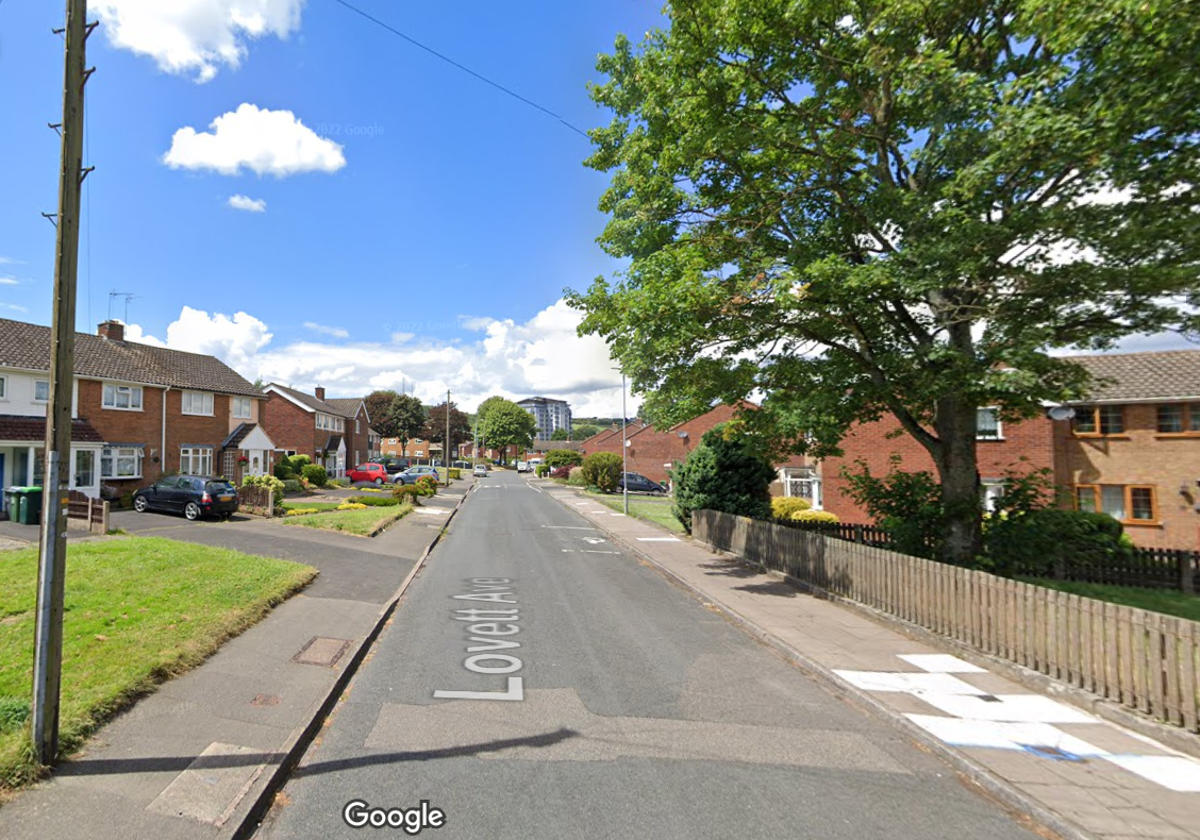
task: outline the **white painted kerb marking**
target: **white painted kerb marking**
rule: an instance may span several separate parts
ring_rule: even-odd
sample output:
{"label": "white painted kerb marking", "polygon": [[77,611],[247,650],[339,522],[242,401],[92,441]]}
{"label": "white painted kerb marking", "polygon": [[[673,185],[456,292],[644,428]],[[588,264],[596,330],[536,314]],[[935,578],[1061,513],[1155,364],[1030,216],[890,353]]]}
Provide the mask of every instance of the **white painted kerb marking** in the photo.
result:
{"label": "white painted kerb marking", "polygon": [[680,542],[679,538],[671,537],[639,537],[637,541],[650,542]]}

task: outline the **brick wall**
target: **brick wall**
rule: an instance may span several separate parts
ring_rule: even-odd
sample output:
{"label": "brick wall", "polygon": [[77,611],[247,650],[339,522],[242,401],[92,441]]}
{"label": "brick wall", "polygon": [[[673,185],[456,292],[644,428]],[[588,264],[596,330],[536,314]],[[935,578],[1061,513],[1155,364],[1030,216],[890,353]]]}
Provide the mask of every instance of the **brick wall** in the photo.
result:
{"label": "brick wall", "polygon": [[[820,465],[825,509],[835,513],[843,522],[866,523],[871,521],[866,511],[858,506],[846,495],[847,481],[841,476],[844,468],[858,472],[857,461],[864,461],[874,476],[882,477],[891,470],[890,460],[893,455],[900,455],[900,468],[907,471],[928,471],[937,476],[937,471],[928,452],[890,416],[878,421],[856,425],[842,442],[843,456],[824,460]],[[1020,422],[1001,424],[1001,440],[981,440],[977,442],[978,467],[981,480],[1000,479],[1008,472],[1027,473],[1044,468],[1055,469],[1056,457],[1054,423],[1044,416]]]}
{"label": "brick wall", "polygon": [[1159,519],[1151,525],[1125,521],[1125,531],[1138,546],[1200,549],[1200,485],[1200,436],[1160,435],[1157,431],[1157,406],[1152,404],[1130,404],[1123,407],[1125,431],[1122,435],[1099,438],[1074,437],[1069,423],[1056,424],[1056,439],[1060,452],[1062,483],[1070,489],[1079,484],[1142,485],[1153,487]]}
{"label": "brick wall", "polygon": [[[288,450],[308,456],[316,461],[315,454],[317,446],[315,431],[315,416],[276,393],[270,392],[266,401],[261,407],[262,424],[267,434],[279,449]],[[326,437],[320,440],[320,445],[325,444]],[[323,435],[329,434],[322,430]]]}

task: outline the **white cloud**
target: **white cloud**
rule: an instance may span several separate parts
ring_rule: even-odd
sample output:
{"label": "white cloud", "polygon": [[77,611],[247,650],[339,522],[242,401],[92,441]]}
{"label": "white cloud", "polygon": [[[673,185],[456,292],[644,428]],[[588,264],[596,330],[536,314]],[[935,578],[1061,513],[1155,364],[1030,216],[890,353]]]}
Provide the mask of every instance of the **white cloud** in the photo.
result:
{"label": "white cloud", "polygon": [[113,46],[152,58],[162,71],[174,74],[195,73],[195,81],[202,83],[211,80],[222,66],[237,68],[247,52],[246,41],[270,35],[285,38],[298,28],[304,0],[91,0],[90,7],[99,17],[109,41]]}
{"label": "white cloud", "polygon": [[243,211],[260,213],[266,211],[266,201],[263,199],[252,199],[246,196],[239,194],[231,196],[228,200],[228,206]]}
{"label": "white cloud", "polygon": [[19,285],[19,281],[15,278],[8,276],[0,276],[0,285],[4,285],[13,286]]}
{"label": "white cloud", "polygon": [[4,256],[0,256],[0,264],[24,264],[23,262],[9,257]]}
{"label": "white cloud", "polygon": [[4,303],[0,303],[0,307],[10,310],[25,313],[29,311],[26,307],[15,304]]}
{"label": "white cloud", "polygon": [[335,172],[346,164],[341,145],[319,136],[304,124],[290,111],[261,109],[251,103],[242,103],[236,110],[219,116],[210,123],[211,132],[199,132],[189,126],[177,130],[173,136],[171,147],[161,160],[170,167],[194,170],[213,170],[226,175],[238,175],[244,167],[259,175],[268,174],[280,177],[312,171]]}
{"label": "white cloud", "polygon": [[[315,340],[300,340],[276,347],[266,324],[243,311],[233,316],[184,308],[179,319],[167,327],[167,346],[216,355],[252,382],[257,377],[309,391],[318,384],[332,397],[364,395],[375,389],[406,389],[428,404],[442,402],[448,387],[457,406],[473,411],[482,400],[497,394],[513,400],[542,395],[569,401],[575,416],[618,416],[621,410],[621,378],[601,339],[575,335],[581,315],[560,300],[524,323],[488,318],[462,319],[481,335],[477,341],[435,341],[398,333],[389,341],[348,341],[331,344]],[[627,408],[632,416],[641,402],[630,397]],[[133,325],[126,328],[130,340],[136,340]],[[305,326],[313,330],[322,326],[309,321]]]}
{"label": "white cloud", "polygon": [[327,335],[338,338],[349,338],[349,333],[346,329],[338,327],[333,327],[321,325],[314,322],[304,322],[304,327],[318,333]]}

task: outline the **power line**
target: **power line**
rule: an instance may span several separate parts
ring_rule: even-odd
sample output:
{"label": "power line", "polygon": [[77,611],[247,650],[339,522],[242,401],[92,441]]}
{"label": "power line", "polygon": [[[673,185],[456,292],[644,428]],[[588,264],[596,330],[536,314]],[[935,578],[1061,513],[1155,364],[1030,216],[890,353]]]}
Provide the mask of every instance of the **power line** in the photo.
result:
{"label": "power line", "polygon": [[413,45],[481,81],[495,88],[529,106],[553,118],[569,129],[586,138],[586,133],[554,112],[473,70],[402,32],[344,0],[334,0],[336,2]]}

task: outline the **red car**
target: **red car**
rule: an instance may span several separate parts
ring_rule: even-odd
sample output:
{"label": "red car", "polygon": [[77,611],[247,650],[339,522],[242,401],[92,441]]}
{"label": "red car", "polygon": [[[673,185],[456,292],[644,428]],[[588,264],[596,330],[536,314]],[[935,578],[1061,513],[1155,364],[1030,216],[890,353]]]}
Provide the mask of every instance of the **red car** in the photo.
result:
{"label": "red car", "polygon": [[383,465],[378,463],[364,463],[349,471],[347,477],[353,482],[373,482],[379,486],[389,481],[389,474]]}

